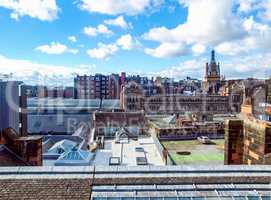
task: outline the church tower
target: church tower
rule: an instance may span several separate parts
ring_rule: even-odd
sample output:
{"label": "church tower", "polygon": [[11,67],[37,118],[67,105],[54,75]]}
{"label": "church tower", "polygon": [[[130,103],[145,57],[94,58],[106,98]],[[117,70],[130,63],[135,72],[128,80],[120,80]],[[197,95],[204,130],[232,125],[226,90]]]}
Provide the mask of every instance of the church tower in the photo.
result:
{"label": "church tower", "polygon": [[215,52],[213,49],[211,53],[211,58],[210,63],[206,63],[205,74],[203,86],[204,91],[208,94],[213,95],[215,95],[219,94],[219,90],[221,85],[220,68],[220,64],[216,62],[215,56]]}

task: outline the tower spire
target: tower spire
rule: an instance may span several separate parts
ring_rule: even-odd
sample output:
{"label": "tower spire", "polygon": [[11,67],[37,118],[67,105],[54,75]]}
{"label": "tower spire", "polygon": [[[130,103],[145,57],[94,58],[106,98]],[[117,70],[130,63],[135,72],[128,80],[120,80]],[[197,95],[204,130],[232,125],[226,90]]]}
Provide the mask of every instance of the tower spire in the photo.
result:
{"label": "tower spire", "polygon": [[211,55],[211,63],[216,63],[215,58],[215,50],[212,50]]}
{"label": "tower spire", "polygon": [[206,64],[206,72],[205,88],[205,92],[206,90],[208,94],[217,94],[219,93],[219,89],[221,85],[220,68],[220,62],[216,63],[215,52],[215,50],[212,50],[211,53],[211,62]]}

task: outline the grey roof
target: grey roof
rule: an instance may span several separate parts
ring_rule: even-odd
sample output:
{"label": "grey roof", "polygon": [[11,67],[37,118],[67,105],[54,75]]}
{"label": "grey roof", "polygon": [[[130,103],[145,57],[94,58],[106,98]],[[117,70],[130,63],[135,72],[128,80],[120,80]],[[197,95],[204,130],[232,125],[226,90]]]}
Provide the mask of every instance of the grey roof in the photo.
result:
{"label": "grey roof", "polygon": [[49,114],[45,115],[43,114],[39,114],[31,115],[33,114],[28,114],[28,132],[31,133],[38,133],[43,132],[47,133],[50,132],[66,134],[67,133],[71,135],[74,131],[73,127],[69,127],[69,125],[76,126],[74,127],[79,128],[81,123],[90,123],[91,115],[89,114],[67,114],[59,113],[58,115],[56,114]]}
{"label": "grey roof", "polygon": [[[28,98],[27,103],[27,107],[30,108],[37,108],[35,107],[46,108],[73,108],[99,108],[100,106],[100,99],[74,99],[56,98]],[[102,102],[102,108],[120,108],[120,100],[116,99],[116,100],[107,99],[103,99]]]}
{"label": "grey roof", "polygon": [[[62,195],[57,197],[67,196],[70,192],[69,188],[73,188],[76,193],[76,187],[79,192],[82,187],[80,183],[84,183],[84,191],[86,196],[96,200],[127,200],[127,198],[135,200],[189,200],[203,200],[229,199],[233,200],[238,199],[251,200],[257,199],[261,200],[270,199],[271,193],[271,170],[270,166],[219,166],[215,167],[197,166],[171,166],[161,167],[149,166],[125,167],[121,166],[107,167],[93,167],[89,166],[83,167],[72,167],[6,167],[0,168],[0,195],[1,199],[5,199],[9,197],[26,198],[38,198],[43,199],[47,196],[40,196],[48,193],[48,189],[55,191],[52,193]],[[73,199],[80,199],[80,197],[73,197]],[[65,187],[63,191],[63,184]]]}
{"label": "grey roof", "polygon": [[192,184],[188,185],[113,185],[92,186],[92,199],[99,200],[106,197],[108,199],[116,197],[120,198],[120,200],[131,197],[140,199],[143,198],[150,199],[148,198],[153,198],[153,200],[160,198],[171,198],[172,200],[176,200],[184,198],[188,198],[190,200],[193,198],[197,198],[198,200],[213,199],[213,200],[222,198],[238,199],[240,198],[245,200],[250,199],[260,199],[260,197],[270,197],[271,192],[270,189],[270,184],[241,185],[239,184]]}
{"label": "grey roof", "polygon": [[[200,166],[195,166],[119,166],[115,167],[107,166],[100,166],[96,167],[92,166],[88,167],[23,167],[4,167],[0,168],[0,178],[9,178],[13,175],[16,175],[16,178],[26,178],[30,173],[32,178],[37,178],[45,176],[43,175],[49,176],[57,174],[60,174],[67,178],[71,177],[75,174],[88,174],[90,175],[95,172],[96,178],[104,176],[114,178],[114,177],[123,178],[127,179],[127,177],[152,177],[150,178],[158,177],[163,178],[176,177],[189,177],[193,178],[194,177],[198,178],[213,177],[217,178],[222,177],[231,177],[232,182],[236,182],[242,183],[241,180],[235,179],[235,177],[253,177],[266,178],[266,181],[271,183],[271,167],[268,165],[264,165],[246,166],[242,165],[234,166]],[[253,180],[256,184],[260,179],[258,180]],[[247,181],[253,181],[247,179],[244,183]],[[209,182],[205,179],[205,183]],[[195,182],[198,180],[192,180]],[[58,176],[54,177],[57,178]]]}

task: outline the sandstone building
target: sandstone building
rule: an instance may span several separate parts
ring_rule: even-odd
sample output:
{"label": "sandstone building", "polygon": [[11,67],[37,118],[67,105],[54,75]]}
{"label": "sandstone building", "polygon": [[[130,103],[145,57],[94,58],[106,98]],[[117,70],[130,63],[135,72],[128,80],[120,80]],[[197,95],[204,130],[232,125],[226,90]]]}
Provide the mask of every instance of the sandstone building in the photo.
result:
{"label": "sandstone building", "polygon": [[258,87],[254,87],[246,92],[245,98],[246,98],[242,107],[242,113],[240,114],[238,119],[231,120],[227,120],[225,124],[225,164],[271,164],[271,125],[270,116],[271,116],[269,100],[271,95],[270,90],[270,80],[268,80],[265,85],[259,85]]}

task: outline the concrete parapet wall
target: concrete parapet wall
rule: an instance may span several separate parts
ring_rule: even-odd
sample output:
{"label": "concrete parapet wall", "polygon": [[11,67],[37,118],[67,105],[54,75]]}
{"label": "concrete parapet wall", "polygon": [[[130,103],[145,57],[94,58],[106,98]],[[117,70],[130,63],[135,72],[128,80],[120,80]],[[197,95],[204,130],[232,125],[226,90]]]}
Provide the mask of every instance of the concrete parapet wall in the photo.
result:
{"label": "concrete parapet wall", "polygon": [[160,184],[199,184],[234,183],[238,184],[253,183],[271,183],[271,171],[270,166],[232,166],[210,167],[188,166],[184,167],[180,166],[170,166],[160,167],[149,166],[145,167],[28,167],[0,168],[0,181],[10,179],[67,179],[88,179],[94,185],[105,185],[103,184],[112,185],[116,184],[123,185]]}

